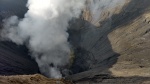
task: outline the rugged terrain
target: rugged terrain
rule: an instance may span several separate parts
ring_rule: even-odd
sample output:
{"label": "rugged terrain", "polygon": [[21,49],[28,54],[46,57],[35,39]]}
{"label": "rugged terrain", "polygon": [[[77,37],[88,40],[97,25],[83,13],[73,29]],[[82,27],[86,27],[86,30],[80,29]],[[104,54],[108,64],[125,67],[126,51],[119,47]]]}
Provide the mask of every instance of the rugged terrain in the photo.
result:
{"label": "rugged terrain", "polygon": [[[117,77],[123,77],[124,80],[129,79],[140,78],[141,80],[146,77],[150,78],[150,65],[149,67],[150,60],[149,56],[150,54],[149,50],[150,46],[149,47],[150,24],[149,26],[150,20],[150,1],[148,0],[127,0],[126,4],[122,7],[117,7],[116,10],[109,10],[105,12],[104,11],[101,17],[100,16],[101,21],[97,23],[93,23],[90,18],[90,14],[88,10],[85,10],[83,17],[85,17],[81,20],[74,23],[72,29],[70,29],[71,33],[69,34],[74,38],[70,38],[71,42],[74,47],[76,57],[72,68],[74,72],[75,73],[86,71],[84,72],[67,77],[72,79],[73,80],[78,80],[82,79],[82,78],[86,80],[86,84],[88,84],[87,79],[94,77],[95,79],[95,75],[103,75]],[[88,82],[91,84],[99,84],[99,82],[92,80]],[[110,11],[113,11],[112,17],[108,18],[112,12]],[[131,84],[135,84],[133,81]],[[114,81],[118,79],[114,78],[116,79],[112,81]],[[81,84],[83,84],[82,81]]]}
{"label": "rugged terrain", "polygon": [[[69,30],[68,31],[70,35],[69,40],[72,45],[72,50],[74,50],[75,59],[70,69],[74,75],[72,75],[65,78],[73,81],[78,84],[149,84],[150,82],[150,39],[150,0],[126,0],[126,4],[122,7],[118,6],[113,10],[108,10],[103,12],[97,22],[92,22],[90,13],[89,9],[85,9],[80,19],[75,19],[70,22]],[[27,49],[23,46],[18,46],[10,42],[0,42],[0,68],[0,75],[19,74],[31,74],[38,73],[38,67],[36,63],[27,55]],[[7,4],[0,4],[0,18],[1,20],[12,15],[17,15],[23,18],[23,15],[27,10],[24,6],[21,8],[25,2],[24,0],[14,2],[15,6],[9,7],[5,5],[8,4],[5,0],[1,0]],[[21,7],[19,13],[16,9]],[[20,77],[24,78],[23,76]],[[3,80],[5,79],[0,79]]]}
{"label": "rugged terrain", "polygon": [[69,81],[62,79],[50,79],[38,74],[34,74],[36,75],[24,75],[10,76],[0,76],[0,84],[74,84],[70,81]]}
{"label": "rugged terrain", "polygon": [[[27,48],[24,46],[19,46],[11,42],[5,41],[1,40],[3,41],[0,41],[0,75],[14,75],[19,74],[17,75],[26,74],[34,74],[39,72],[37,63],[32,59],[31,60],[31,56],[29,56]],[[20,18],[24,16],[24,14],[27,10],[26,6],[25,8],[26,0],[17,0],[13,2],[8,0],[0,0],[0,30],[2,27],[3,19],[7,18],[13,15],[16,15],[20,17]]]}

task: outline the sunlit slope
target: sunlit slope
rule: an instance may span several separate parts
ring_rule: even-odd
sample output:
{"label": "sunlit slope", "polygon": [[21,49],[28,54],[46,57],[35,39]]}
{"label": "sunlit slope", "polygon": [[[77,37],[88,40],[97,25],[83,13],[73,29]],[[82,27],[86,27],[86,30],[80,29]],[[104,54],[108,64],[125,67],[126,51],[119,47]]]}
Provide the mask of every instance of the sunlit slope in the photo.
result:
{"label": "sunlit slope", "polygon": [[[93,71],[93,74],[97,74],[102,72],[106,72],[102,74],[106,74],[118,76],[150,76],[150,55],[150,49],[149,51],[150,45],[149,43],[150,39],[150,32],[149,34],[150,28],[150,1],[148,0],[127,0],[126,4],[122,7],[118,7],[113,10],[111,10],[103,11],[97,23],[92,22],[90,13],[88,9],[87,8],[83,14],[83,18],[72,22],[71,29],[69,30],[70,34],[70,43],[72,44],[75,51],[75,60],[73,64],[72,69],[74,73],[77,73],[90,70],[92,71],[91,69],[97,69]],[[111,12],[112,14],[110,18],[110,16]],[[87,73],[86,73],[88,75],[92,75]],[[95,71],[98,70],[97,72]]]}

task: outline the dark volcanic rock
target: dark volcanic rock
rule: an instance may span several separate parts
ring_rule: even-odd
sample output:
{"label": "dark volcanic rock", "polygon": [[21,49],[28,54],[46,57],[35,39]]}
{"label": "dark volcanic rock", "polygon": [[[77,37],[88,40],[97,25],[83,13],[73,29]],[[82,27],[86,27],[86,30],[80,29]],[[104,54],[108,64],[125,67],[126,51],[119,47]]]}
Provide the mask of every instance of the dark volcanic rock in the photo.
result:
{"label": "dark volcanic rock", "polygon": [[[39,72],[37,63],[32,59],[31,58],[28,54],[28,51],[26,47],[24,46],[18,46],[15,44],[11,42],[1,41],[0,44],[0,75],[8,75],[29,74],[34,74]],[[0,0],[0,28],[2,28],[2,20],[6,18],[8,18],[13,15],[16,15],[20,17],[21,18],[23,18],[24,15],[27,10],[26,6],[25,8],[26,0]]]}
{"label": "dark volcanic rock", "polygon": [[[91,17],[89,12],[87,9],[83,15],[82,19],[75,20],[70,26],[70,31],[69,29],[70,36],[69,40],[72,45],[73,45],[73,49],[75,50],[75,60],[72,67],[71,66],[72,72],[76,74],[68,77],[66,78],[68,78],[75,81],[79,81],[80,79],[89,78],[89,77],[92,79],[96,75],[102,74],[111,75],[119,77],[128,77],[123,79],[125,80],[131,77],[132,77],[136,79],[137,78],[132,76],[146,77],[150,77],[150,31],[150,0],[125,0],[128,2],[122,7],[116,8],[111,17],[109,19],[108,17],[110,13],[109,12],[113,11],[113,10],[105,11],[102,13],[102,17],[100,17],[101,21],[100,19],[99,25],[93,24],[91,21]],[[100,84],[100,82],[96,83],[94,82],[90,82],[90,78],[88,82],[88,80],[84,81],[87,82],[86,84]],[[105,83],[108,84],[118,84],[116,83]],[[129,83],[132,84],[139,84],[137,83]],[[76,83],[82,84],[85,84],[78,82]],[[121,84],[125,84],[123,83],[118,83]],[[81,73],[78,72],[83,72]],[[80,73],[78,74],[75,73]],[[118,80],[120,79],[115,79]]]}

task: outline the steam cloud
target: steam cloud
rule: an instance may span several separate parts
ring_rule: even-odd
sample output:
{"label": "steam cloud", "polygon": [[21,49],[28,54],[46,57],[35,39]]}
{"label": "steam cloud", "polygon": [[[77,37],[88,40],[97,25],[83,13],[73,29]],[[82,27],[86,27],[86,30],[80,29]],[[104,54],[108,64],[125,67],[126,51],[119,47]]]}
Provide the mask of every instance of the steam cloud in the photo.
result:
{"label": "steam cloud", "polygon": [[[100,17],[100,15],[103,13],[101,12],[108,11],[109,11],[109,14],[110,12],[109,17],[111,17],[114,11],[112,9],[116,8],[117,6],[121,6],[121,7],[125,4],[126,0],[87,0],[88,4],[87,6],[89,10],[90,8],[90,12],[92,17],[93,22],[92,20],[93,24],[94,23],[98,21]],[[110,11],[108,10],[112,10]]]}
{"label": "steam cloud", "polygon": [[60,78],[62,76],[60,70],[59,72],[59,67],[61,66],[65,66],[69,61],[70,47],[69,43],[67,41],[68,36],[67,29],[68,25],[68,21],[75,17],[79,17],[81,11],[84,7],[85,0],[28,0],[27,6],[29,10],[28,11],[23,19],[19,19],[17,16],[13,16],[9,18],[4,20],[4,27],[2,30],[1,35],[4,39],[5,40],[9,40],[19,45],[21,45],[26,44],[29,49],[31,54],[36,60],[40,69],[41,73],[42,73],[50,77],[56,78]]}
{"label": "steam cloud", "polygon": [[90,10],[90,12],[92,16],[92,20],[96,23],[100,16],[104,9],[105,10],[112,9],[118,6],[118,5],[122,6],[125,2],[125,0],[28,0],[27,6],[29,10],[28,11],[25,15],[25,18],[19,20],[17,16],[13,16],[9,18],[4,20],[4,28],[2,29],[1,36],[2,36],[4,40],[9,40],[19,45],[27,45],[33,58],[35,58],[37,62],[41,72],[49,77],[58,78],[62,77],[61,73],[59,69],[60,66],[65,66],[68,62],[69,64],[70,45],[67,41],[68,35],[67,31],[68,23],[71,19],[75,17],[79,17],[80,14],[85,5],[85,1],[89,1],[87,5]]}

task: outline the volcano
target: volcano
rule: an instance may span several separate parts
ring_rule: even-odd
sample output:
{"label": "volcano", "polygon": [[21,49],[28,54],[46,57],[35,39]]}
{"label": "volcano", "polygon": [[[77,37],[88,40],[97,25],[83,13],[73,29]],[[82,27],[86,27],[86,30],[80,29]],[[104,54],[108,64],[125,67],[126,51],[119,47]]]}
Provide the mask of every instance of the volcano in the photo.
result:
{"label": "volcano", "polygon": [[[126,0],[124,5],[113,8],[113,10],[106,10],[102,12],[100,17],[95,21],[92,20],[92,15],[89,10],[91,9],[86,8],[81,14],[80,18],[75,18],[69,22],[69,28],[68,30],[69,36],[68,40],[72,46],[73,56],[72,63],[70,67],[69,66],[70,74],[65,78],[74,81],[78,84],[107,84],[105,83],[112,84],[121,84],[119,83],[115,83],[121,81],[121,82],[128,81],[132,83],[130,84],[134,84],[134,79],[137,83],[136,84],[141,83],[146,80],[149,80],[150,74],[150,37],[150,0]],[[3,39],[0,43],[0,75],[16,75],[33,74],[40,73],[37,63],[31,57],[28,53],[29,53],[28,49],[24,46],[17,45],[10,41],[3,41]],[[13,0],[13,2],[10,0],[0,0],[0,28],[4,27],[3,26],[3,19],[7,18],[13,15],[17,15],[19,18],[23,18],[28,9],[26,7],[27,0]],[[108,82],[111,81],[111,83]],[[122,83],[123,84],[127,83]],[[147,83],[142,83],[145,84]]]}

